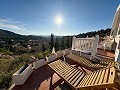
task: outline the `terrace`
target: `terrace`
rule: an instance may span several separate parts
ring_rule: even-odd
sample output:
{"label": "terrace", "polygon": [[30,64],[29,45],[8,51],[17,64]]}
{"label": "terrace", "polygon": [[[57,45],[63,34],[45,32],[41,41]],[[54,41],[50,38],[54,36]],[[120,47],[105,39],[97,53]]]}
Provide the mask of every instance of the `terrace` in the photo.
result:
{"label": "terrace", "polygon": [[[38,69],[34,69],[33,72],[27,80],[23,85],[17,85],[12,88],[12,90],[72,90],[70,86],[65,83],[64,82],[48,65],[45,65],[43,66]],[[66,59],[66,62],[70,64],[72,66],[74,66],[82,70],[87,73],[93,72],[92,71],[87,69],[84,67],[82,67],[76,63],[68,59]],[[104,51],[100,49],[99,48],[97,53],[102,56],[104,54],[107,58],[108,57],[114,56],[114,54],[110,52],[106,51],[104,53]],[[59,59],[64,60],[62,57]],[[105,58],[104,58],[104,59],[108,60]],[[102,58],[104,57],[100,57]]]}
{"label": "terrace", "polygon": [[[103,69],[103,70],[109,68],[108,75],[112,74],[113,76],[114,74],[113,73],[118,73],[113,77],[111,78],[118,78],[118,79],[113,79],[112,84],[113,82],[113,84],[117,85],[117,87],[111,86],[110,87],[109,82],[106,82],[108,85],[103,86],[100,90],[109,89],[114,89],[112,88],[119,89],[118,85],[119,79],[119,74],[118,71],[116,72],[117,71],[119,66],[117,65],[116,64],[114,56],[115,54],[109,51],[97,48],[98,40],[99,37],[97,36],[94,38],[77,38],[73,37],[72,49],[67,49],[60,51],[55,52],[53,47],[53,54],[50,54],[52,55],[46,57],[46,59],[43,59],[35,61],[31,64],[30,65],[26,65],[20,68],[17,72],[13,74],[13,81],[15,84],[11,86],[11,88],[9,89],[16,90],[27,90],[25,89],[32,90],[72,90],[77,88],[76,85],[80,85],[81,80],[82,81],[80,76],[84,76],[81,78],[85,78],[83,77],[88,76],[91,74]],[[103,76],[101,76],[101,73],[98,77],[100,81],[106,77],[104,73],[108,73],[106,72],[103,72]],[[93,85],[93,87],[90,86],[91,90],[92,88],[96,89],[96,85]],[[72,85],[73,82],[67,80],[73,80],[75,84]],[[110,78],[106,78],[106,81],[109,81]],[[84,90],[87,90],[88,86],[85,86],[86,89]],[[80,77],[79,78],[77,81],[76,77]],[[82,87],[78,87],[80,88],[84,88],[83,85]],[[83,73],[83,75],[80,75],[80,73]],[[102,87],[98,85],[97,87]],[[111,71],[111,70],[115,70],[115,71]],[[115,81],[114,80],[117,80],[117,82]],[[66,74],[67,72],[68,74],[68,75]],[[102,79],[99,78],[103,77],[102,78]],[[102,85],[102,84],[103,83],[99,84]],[[68,73],[67,71],[68,68]],[[107,77],[112,77],[110,76]],[[69,78],[71,77],[72,79]],[[68,78],[70,79],[65,79]],[[73,74],[73,78],[72,76]]]}

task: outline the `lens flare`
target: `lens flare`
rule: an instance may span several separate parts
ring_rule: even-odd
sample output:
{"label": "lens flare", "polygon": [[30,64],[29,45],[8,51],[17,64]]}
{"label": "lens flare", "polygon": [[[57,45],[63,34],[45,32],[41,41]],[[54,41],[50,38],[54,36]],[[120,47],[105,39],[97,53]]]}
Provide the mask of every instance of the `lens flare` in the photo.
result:
{"label": "lens flare", "polygon": [[61,16],[57,16],[55,20],[57,22],[55,23],[59,25],[63,23],[63,18]]}

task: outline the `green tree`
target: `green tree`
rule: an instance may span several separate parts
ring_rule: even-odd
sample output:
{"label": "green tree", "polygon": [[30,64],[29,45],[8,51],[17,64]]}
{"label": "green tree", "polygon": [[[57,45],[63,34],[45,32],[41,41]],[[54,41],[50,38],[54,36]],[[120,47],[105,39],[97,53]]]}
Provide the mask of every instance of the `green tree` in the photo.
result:
{"label": "green tree", "polygon": [[55,43],[55,50],[58,51],[59,49],[59,43],[58,38],[56,38]]}
{"label": "green tree", "polygon": [[55,35],[51,34],[51,38],[50,45],[50,50],[52,53],[52,49],[54,46],[54,36]]}
{"label": "green tree", "polygon": [[43,53],[45,51],[45,47],[43,42],[42,44],[42,51]]}
{"label": "green tree", "polygon": [[61,48],[62,50],[65,49],[65,37],[63,35],[61,42]]}
{"label": "green tree", "polygon": [[66,38],[66,44],[67,48],[70,48],[70,39],[68,35]]}

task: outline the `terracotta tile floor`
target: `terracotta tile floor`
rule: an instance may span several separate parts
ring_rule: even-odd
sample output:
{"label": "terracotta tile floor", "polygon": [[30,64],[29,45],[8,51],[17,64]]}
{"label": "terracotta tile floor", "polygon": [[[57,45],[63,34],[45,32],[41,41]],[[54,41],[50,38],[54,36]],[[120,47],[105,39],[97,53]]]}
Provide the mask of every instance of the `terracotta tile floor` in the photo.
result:
{"label": "terracotta tile floor", "polygon": [[105,51],[101,49],[97,49],[97,54],[99,54],[107,57],[114,58],[114,53],[113,53],[109,51]]}
{"label": "terracotta tile floor", "polygon": [[56,88],[56,86],[58,86],[62,81],[58,75],[52,71],[52,69],[47,65],[44,66],[36,70],[34,70],[34,71],[27,80],[24,85],[16,86],[11,90],[52,90]]}
{"label": "terracotta tile floor", "polygon": [[109,51],[105,51],[101,49],[97,49],[97,56],[101,58],[103,60],[109,62],[110,60],[110,62],[115,60],[115,54],[114,53]]}

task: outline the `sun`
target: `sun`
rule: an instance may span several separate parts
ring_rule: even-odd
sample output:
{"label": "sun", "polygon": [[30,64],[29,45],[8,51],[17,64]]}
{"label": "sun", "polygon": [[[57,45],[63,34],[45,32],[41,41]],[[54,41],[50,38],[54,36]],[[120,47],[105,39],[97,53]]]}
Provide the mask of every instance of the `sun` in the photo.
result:
{"label": "sun", "polygon": [[60,25],[61,24],[63,23],[63,19],[62,16],[57,16],[55,20],[56,24]]}

